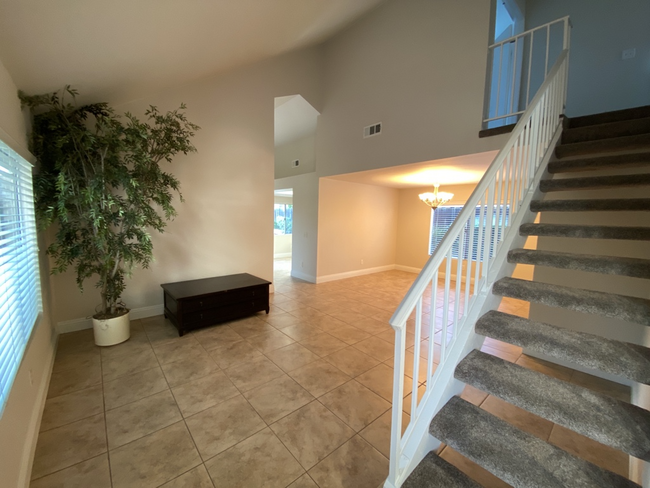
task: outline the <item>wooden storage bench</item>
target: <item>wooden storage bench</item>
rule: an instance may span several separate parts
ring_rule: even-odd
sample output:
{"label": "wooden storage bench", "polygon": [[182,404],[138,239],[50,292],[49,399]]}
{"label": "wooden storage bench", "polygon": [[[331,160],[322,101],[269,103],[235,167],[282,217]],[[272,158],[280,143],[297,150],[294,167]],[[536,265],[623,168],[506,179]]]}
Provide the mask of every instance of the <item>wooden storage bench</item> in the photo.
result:
{"label": "wooden storage bench", "polygon": [[247,316],[263,310],[269,313],[269,285],[272,283],[249,274],[239,274],[172,283],[162,284],[164,292],[164,314],[177,328],[180,336],[191,330]]}

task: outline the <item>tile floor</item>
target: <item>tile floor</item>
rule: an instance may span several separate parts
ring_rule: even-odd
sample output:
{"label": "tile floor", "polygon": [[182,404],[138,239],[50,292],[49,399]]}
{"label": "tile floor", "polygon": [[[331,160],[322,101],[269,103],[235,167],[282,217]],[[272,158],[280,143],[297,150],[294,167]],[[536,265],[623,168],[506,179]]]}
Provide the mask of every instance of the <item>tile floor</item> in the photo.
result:
{"label": "tile floor", "polygon": [[[290,278],[289,260],[277,260],[271,312],[209,328],[179,338],[173,326],[161,316],[133,321],[130,341],[108,348],[95,347],[91,329],[60,336],[32,471],[32,487],[122,488],[127,487],[280,487],[380,487],[387,474],[392,390],[393,332],[386,323],[415,276],[411,273],[392,271],[316,285]],[[488,411],[548,441],[615,472],[627,474],[628,457],[467,386],[463,396]],[[626,400],[630,391],[618,385],[522,355],[520,348],[488,339],[483,350],[505,359]],[[488,488],[508,486],[447,447],[440,454]],[[525,302],[503,300],[500,310],[525,316],[529,313]],[[410,400],[407,396],[404,406],[404,424],[409,420]],[[426,356],[428,339],[424,340],[421,355]],[[407,373],[406,384],[412,385],[411,373]],[[413,338],[409,335],[412,360]]]}

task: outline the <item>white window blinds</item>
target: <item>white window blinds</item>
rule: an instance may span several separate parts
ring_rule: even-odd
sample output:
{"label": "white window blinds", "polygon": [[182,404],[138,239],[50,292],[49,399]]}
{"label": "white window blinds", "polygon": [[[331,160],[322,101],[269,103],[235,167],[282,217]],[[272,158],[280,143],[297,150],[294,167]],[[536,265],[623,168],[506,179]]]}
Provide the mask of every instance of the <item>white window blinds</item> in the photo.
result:
{"label": "white window blinds", "polygon": [[3,411],[32,330],[42,309],[32,182],[32,169],[30,164],[0,140],[0,417]]}
{"label": "white window blinds", "polygon": [[[429,254],[431,255],[440,243],[445,234],[456,218],[462,210],[464,206],[442,206],[432,211],[429,245]],[[501,240],[502,227],[507,228],[509,224],[509,206],[495,206],[493,210],[491,233],[491,244],[488,256],[492,257],[494,253],[495,243]],[[483,254],[483,235],[479,240],[479,234],[481,215],[481,206],[476,206],[475,213],[473,231],[474,235],[471,258],[474,262],[480,249]],[[468,259],[468,250],[470,238],[469,229],[472,225],[466,225],[463,236],[463,255],[462,259]],[[452,258],[458,258],[459,248],[459,239],[457,239],[452,246]],[[488,217],[487,207],[483,207],[483,227],[486,226]],[[496,241],[493,233],[497,232]],[[505,218],[505,225],[501,224]]]}

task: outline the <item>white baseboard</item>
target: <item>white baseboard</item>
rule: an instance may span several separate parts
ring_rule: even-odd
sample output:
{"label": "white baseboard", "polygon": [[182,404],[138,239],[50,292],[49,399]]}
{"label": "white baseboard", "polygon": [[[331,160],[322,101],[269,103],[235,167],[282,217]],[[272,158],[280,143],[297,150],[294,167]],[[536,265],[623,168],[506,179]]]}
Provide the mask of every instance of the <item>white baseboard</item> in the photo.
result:
{"label": "white baseboard", "polygon": [[307,281],[311,283],[317,283],[316,279],[314,276],[292,269],[291,272],[291,276],[300,279]]}
{"label": "white baseboard", "polygon": [[292,253],[290,252],[288,253],[282,253],[274,254],[274,259],[284,258],[291,257],[292,255]]}
{"label": "white baseboard", "polygon": [[409,272],[418,274],[421,272],[422,268],[411,267],[407,266],[399,265],[395,265],[395,269],[397,270]]}
{"label": "white baseboard", "polygon": [[[88,317],[58,322],[56,326],[56,330],[59,334],[93,328],[92,317]],[[158,305],[150,306],[133,309],[130,310],[130,319],[135,320],[163,314],[164,312],[164,307],[162,303]]]}
{"label": "white baseboard", "polygon": [[386,271],[397,269],[395,264],[371,268],[360,269],[348,272],[327,275],[319,276],[317,278],[316,283],[323,283],[337,280],[371,274]]}

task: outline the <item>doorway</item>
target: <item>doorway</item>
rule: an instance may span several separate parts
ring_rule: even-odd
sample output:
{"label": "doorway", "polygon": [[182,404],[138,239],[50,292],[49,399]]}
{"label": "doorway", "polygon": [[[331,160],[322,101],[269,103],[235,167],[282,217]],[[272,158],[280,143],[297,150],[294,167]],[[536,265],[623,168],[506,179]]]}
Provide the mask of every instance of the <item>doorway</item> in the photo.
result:
{"label": "doorway", "polygon": [[274,274],[275,276],[278,272],[291,274],[291,262],[293,246],[293,188],[279,189],[274,191]]}

